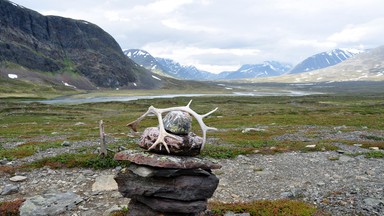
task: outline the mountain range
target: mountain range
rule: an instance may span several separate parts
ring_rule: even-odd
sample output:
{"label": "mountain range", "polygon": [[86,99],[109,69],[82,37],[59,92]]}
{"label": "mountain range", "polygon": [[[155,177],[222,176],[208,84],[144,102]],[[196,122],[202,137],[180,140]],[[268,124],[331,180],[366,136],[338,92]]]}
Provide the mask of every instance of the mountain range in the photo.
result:
{"label": "mountain range", "polygon": [[337,64],[357,54],[364,52],[363,50],[353,49],[336,49],[326,52],[322,52],[307,58],[298,64],[291,70],[288,72],[291,74],[307,72],[332,66]]}
{"label": "mountain range", "polygon": [[197,69],[196,67],[191,65],[185,66],[171,59],[156,57],[154,57],[145,50],[135,49],[128,49],[123,52],[130,58],[138,64],[147,69],[159,74],[169,76],[180,79],[193,80],[225,80],[262,77],[277,76],[285,73],[289,71],[292,67],[290,64],[282,63],[275,61],[266,61],[261,64],[248,64],[241,66],[238,70],[234,71],[226,71],[216,74],[209,72]]}
{"label": "mountain range", "polygon": [[276,77],[270,77],[259,79],[249,79],[245,81],[254,83],[257,82],[291,83],[304,83],[335,82],[367,81],[384,81],[384,45],[376,48],[360,53],[341,62],[335,65],[312,71],[300,73],[286,74]]}
{"label": "mountain range", "polygon": [[267,61],[256,64],[245,64],[235,71],[226,71],[216,74],[201,70],[191,65],[185,66],[171,59],[155,57],[143,50],[131,49],[123,51],[114,38],[98,26],[83,20],[77,20],[56,16],[44,16],[34,11],[13,3],[7,0],[0,0],[0,80],[2,91],[13,91],[13,87],[9,86],[4,90],[5,85],[17,85],[16,81],[23,81],[35,84],[43,83],[48,86],[58,86],[68,88],[88,89],[107,88],[142,88],[146,89],[167,88],[172,85],[182,88],[193,83],[193,86],[208,85],[200,82],[194,82],[190,80],[241,80],[245,82],[319,82],[369,80],[384,80],[384,47],[380,47],[367,51],[347,49],[337,49],[316,54],[304,60],[295,66],[277,61]]}
{"label": "mountain range", "polygon": [[336,49],[326,52],[322,52],[309,57],[298,64],[294,68],[291,64],[274,61],[266,61],[260,64],[248,64],[242,65],[237,71],[226,71],[216,74],[200,70],[193,66],[185,66],[173,60],[156,57],[153,56],[146,51],[138,49],[129,49],[124,51],[127,56],[140,65],[145,68],[159,74],[172,77],[179,79],[194,80],[230,80],[247,79],[269,77],[279,76],[285,74],[297,74],[329,67],[337,64],[345,60],[363,52],[362,50],[350,49]]}

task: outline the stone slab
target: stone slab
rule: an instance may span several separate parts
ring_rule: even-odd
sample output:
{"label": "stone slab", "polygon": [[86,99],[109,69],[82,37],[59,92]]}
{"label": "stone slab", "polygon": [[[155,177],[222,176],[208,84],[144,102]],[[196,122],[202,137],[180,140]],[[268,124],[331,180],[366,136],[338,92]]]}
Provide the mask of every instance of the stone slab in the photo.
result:
{"label": "stone slab", "polygon": [[116,153],[114,157],[115,160],[126,160],[138,164],[142,165],[146,165],[154,167],[168,168],[183,169],[220,169],[221,165],[213,162],[209,160],[195,157],[180,156],[168,155],[163,155],[147,152],[136,150],[127,150]]}
{"label": "stone slab", "polygon": [[195,213],[199,213],[205,211],[207,208],[207,200],[200,200],[189,202],[178,201],[169,199],[150,197],[149,197],[140,196],[135,198],[140,202],[143,203],[151,208],[155,211],[162,212],[182,213],[186,214]]}
{"label": "stone slab", "polygon": [[204,200],[211,197],[218,186],[219,180],[213,173],[208,176],[203,175],[193,176],[183,175],[169,178],[161,177],[153,177],[151,178],[138,176],[128,169],[123,169],[116,175],[115,179],[118,185],[119,192],[125,197],[130,198],[134,198],[138,196],[151,196],[185,201]]}
{"label": "stone slab", "polygon": [[159,215],[166,216],[199,216],[199,214],[197,213],[182,213],[162,212],[158,212],[152,209],[146,205],[140,202],[135,199],[131,199],[128,206],[129,212],[128,210],[128,215],[143,216],[161,216]]}

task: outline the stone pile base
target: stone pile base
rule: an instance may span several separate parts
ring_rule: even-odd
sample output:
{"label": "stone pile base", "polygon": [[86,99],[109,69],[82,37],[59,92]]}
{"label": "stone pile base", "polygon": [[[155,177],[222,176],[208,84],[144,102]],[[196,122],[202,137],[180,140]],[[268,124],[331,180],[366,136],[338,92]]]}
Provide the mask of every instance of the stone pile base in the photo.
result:
{"label": "stone pile base", "polygon": [[141,216],[156,216],[161,215],[170,216],[187,215],[196,216],[205,211],[207,207],[207,200],[212,196],[218,185],[219,180],[215,175],[211,173],[211,168],[221,168],[219,165],[196,158],[191,160],[190,157],[171,156],[151,154],[146,153],[146,157],[141,153],[127,151],[129,152],[115,154],[115,159],[120,159],[128,157],[131,164],[126,168],[121,170],[115,177],[119,191],[124,197],[131,198],[128,208],[130,215]]}

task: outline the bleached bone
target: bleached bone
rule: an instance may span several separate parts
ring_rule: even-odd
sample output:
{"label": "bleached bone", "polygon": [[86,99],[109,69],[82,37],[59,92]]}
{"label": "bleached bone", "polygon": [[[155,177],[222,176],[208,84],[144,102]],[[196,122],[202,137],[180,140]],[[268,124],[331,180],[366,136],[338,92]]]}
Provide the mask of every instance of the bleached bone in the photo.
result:
{"label": "bleached bone", "polygon": [[203,142],[201,147],[201,151],[204,147],[204,145],[206,141],[206,132],[209,130],[217,130],[217,129],[213,127],[209,127],[203,122],[203,118],[208,116],[214,112],[218,109],[217,107],[213,110],[203,115],[198,114],[193,110],[189,107],[192,101],[191,99],[190,101],[186,106],[178,107],[173,107],[161,109],[156,108],[152,106],[148,108],[147,112],[134,121],[126,125],[129,127],[134,131],[136,132],[137,131],[137,127],[144,117],[150,114],[154,114],[157,116],[159,123],[159,135],[156,141],[155,142],[148,150],[155,148],[158,144],[162,143],[166,149],[169,154],[170,152],[167,143],[166,144],[165,139],[166,137],[170,137],[176,139],[180,139],[180,138],[169,133],[165,130],[162,117],[162,113],[173,111],[183,111],[188,113],[192,115],[198,122],[201,128],[203,135]]}

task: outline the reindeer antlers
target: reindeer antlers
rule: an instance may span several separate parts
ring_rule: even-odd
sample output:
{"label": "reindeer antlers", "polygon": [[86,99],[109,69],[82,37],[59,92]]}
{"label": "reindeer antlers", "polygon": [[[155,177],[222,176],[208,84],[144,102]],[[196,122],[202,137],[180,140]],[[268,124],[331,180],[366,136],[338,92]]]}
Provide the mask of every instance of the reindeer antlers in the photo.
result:
{"label": "reindeer antlers", "polygon": [[212,127],[208,127],[203,121],[203,118],[208,116],[214,112],[218,109],[217,107],[213,110],[203,115],[198,114],[189,107],[192,101],[191,99],[190,101],[186,106],[180,107],[175,107],[160,109],[150,106],[146,113],[145,113],[137,119],[134,121],[126,125],[136,132],[138,124],[142,121],[143,118],[151,113],[155,114],[157,116],[159,123],[159,136],[155,142],[148,150],[155,148],[158,144],[162,143],[166,149],[169,154],[170,152],[168,146],[165,141],[165,138],[168,137],[179,139],[178,137],[173,135],[173,134],[168,133],[164,128],[163,120],[162,117],[162,113],[173,111],[183,111],[188,113],[192,115],[198,122],[201,128],[203,135],[203,142],[201,147],[201,151],[204,147],[204,145],[206,141],[206,132],[209,130],[216,130],[218,129]]}

